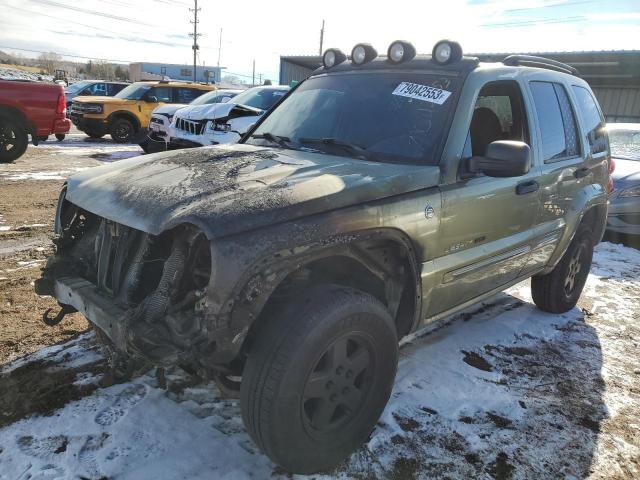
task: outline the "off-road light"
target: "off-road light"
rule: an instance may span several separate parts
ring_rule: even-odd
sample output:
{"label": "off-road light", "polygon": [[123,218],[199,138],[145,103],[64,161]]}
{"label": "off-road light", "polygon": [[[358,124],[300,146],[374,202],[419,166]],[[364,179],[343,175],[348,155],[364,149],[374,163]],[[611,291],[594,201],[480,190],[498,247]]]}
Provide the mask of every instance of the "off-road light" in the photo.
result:
{"label": "off-road light", "polygon": [[388,49],[387,55],[388,59],[391,63],[397,64],[403,62],[411,60],[416,54],[415,47],[411,43],[404,41],[395,41],[391,43]]}
{"label": "off-road light", "polygon": [[445,65],[460,60],[462,57],[462,47],[456,42],[446,40],[442,40],[437,42],[432,51],[432,58],[437,64]]}
{"label": "off-road light", "polygon": [[351,53],[351,57],[352,63],[357,65],[361,65],[370,61],[377,57],[377,51],[369,44],[365,43],[361,43],[356,45],[353,49]]}
{"label": "off-road light", "polygon": [[327,49],[323,55],[323,64],[325,68],[330,68],[346,60],[346,56],[343,52],[338,49]]}

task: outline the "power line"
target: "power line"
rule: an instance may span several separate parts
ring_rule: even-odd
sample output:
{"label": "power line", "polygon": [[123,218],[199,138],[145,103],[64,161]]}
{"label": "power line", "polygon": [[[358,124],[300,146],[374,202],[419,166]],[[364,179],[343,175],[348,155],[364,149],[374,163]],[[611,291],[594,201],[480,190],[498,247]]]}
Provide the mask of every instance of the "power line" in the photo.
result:
{"label": "power line", "polygon": [[100,58],[99,57],[85,56],[75,54],[63,53],[51,51],[44,51],[40,50],[28,49],[21,48],[3,45],[0,45],[0,48],[15,50],[33,53],[53,53],[65,57],[94,60],[99,60],[112,63],[124,63],[122,64],[131,63],[135,63],[130,60],[120,60]]}
{"label": "power line", "polygon": [[63,8],[83,13],[126,22],[145,25],[147,26],[158,27],[159,25],[150,24],[142,21],[116,15],[101,12],[97,12],[79,7],[65,4],[51,0],[36,0],[39,2],[47,5],[52,6]]}

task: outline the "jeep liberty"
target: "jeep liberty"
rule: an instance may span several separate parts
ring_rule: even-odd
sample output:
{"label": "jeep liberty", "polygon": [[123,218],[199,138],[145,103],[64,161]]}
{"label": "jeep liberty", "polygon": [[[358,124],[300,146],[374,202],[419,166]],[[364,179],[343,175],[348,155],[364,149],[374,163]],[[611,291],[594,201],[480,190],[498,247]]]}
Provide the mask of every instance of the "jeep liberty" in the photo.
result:
{"label": "jeep liberty", "polygon": [[417,55],[411,43],[396,40],[383,58],[368,44],[357,44],[350,57],[335,48],[325,52],[322,67],[294,88],[236,144],[159,153],[86,170],[69,178],[61,193],[56,216],[57,249],[36,285],[38,293],[56,296],[62,308],[56,316],[42,318],[52,325],[76,309],[89,319],[108,352],[114,376],[140,368],[178,365],[216,381],[224,393],[239,396],[244,423],[253,440],[274,462],[294,473],[311,473],[332,468],[366,440],[385,407],[395,382],[399,339],[530,277],[534,303],[545,312],[562,313],[575,307],[589,273],[594,246],[601,240],[605,226],[610,165],[609,145],[602,115],[590,88],[571,66],[538,57],[510,56],[500,63],[485,64],[463,54],[457,42],[438,41],[431,55]]}

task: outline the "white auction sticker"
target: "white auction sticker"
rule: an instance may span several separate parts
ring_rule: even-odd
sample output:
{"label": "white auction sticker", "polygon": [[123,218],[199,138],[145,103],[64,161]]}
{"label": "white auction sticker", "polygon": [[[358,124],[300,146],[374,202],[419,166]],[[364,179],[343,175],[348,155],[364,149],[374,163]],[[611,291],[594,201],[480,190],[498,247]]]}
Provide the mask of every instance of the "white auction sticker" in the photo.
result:
{"label": "white auction sticker", "polygon": [[423,85],[407,82],[401,82],[391,94],[395,95],[407,97],[442,105],[452,93],[450,92],[439,88]]}

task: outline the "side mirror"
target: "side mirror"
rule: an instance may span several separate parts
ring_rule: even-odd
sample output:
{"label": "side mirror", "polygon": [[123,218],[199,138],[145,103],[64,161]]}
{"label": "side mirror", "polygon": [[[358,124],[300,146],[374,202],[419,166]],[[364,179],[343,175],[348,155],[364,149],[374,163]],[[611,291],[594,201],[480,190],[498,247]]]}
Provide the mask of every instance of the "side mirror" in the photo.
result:
{"label": "side mirror", "polygon": [[156,96],[150,95],[152,96],[147,96],[145,97],[145,101],[151,103],[158,103],[158,99]]}
{"label": "side mirror", "polygon": [[479,157],[470,157],[468,165],[469,171],[473,173],[482,173],[491,177],[514,177],[521,176],[529,172],[531,165],[531,151],[529,146],[525,142],[502,140],[490,143],[486,150],[485,156]]}

